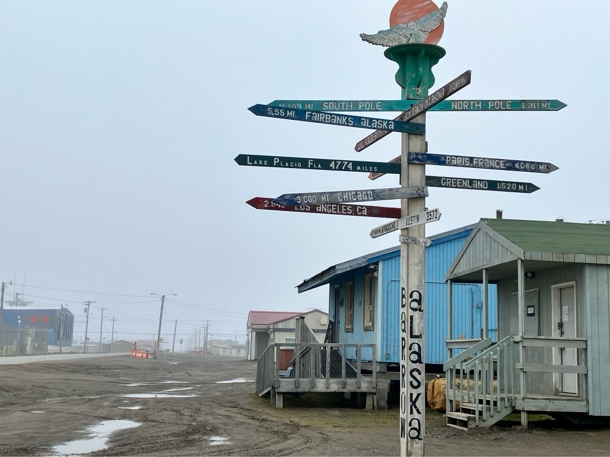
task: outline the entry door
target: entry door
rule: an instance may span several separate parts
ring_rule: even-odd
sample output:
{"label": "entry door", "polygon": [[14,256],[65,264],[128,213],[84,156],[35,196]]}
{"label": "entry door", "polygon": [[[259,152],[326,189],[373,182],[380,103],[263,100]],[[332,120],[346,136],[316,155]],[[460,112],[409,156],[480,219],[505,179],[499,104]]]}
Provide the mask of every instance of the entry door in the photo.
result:
{"label": "entry door", "polygon": [[[554,286],[554,314],[556,325],[555,332],[556,336],[569,339],[577,337],[577,320],[575,290],[574,283],[567,285]],[[578,375],[574,373],[562,373],[557,376],[559,382],[558,389],[560,393],[572,395],[578,395]],[[561,348],[559,351],[559,363],[563,365],[577,365],[577,348]]]}
{"label": "entry door", "polygon": [[333,329],[332,342],[337,344],[340,340],[339,338],[340,334],[340,315],[341,293],[341,287],[338,285],[336,285],[334,291],[334,316]]}

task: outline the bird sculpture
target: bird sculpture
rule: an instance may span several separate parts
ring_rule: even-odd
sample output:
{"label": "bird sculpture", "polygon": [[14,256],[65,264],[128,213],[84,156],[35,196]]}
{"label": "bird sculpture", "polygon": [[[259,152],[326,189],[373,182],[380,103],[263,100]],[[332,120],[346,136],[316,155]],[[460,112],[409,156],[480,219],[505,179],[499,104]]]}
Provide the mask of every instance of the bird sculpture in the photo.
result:
{"label": "bird sculpture", "polygon": [[434,11],[423,16],[417,20],[411,21],[406,24],[399,24],[389,29],[380,31],[376,34],[370,35],[363,33],[359,35],[363,40],[372,44],[388,47],[410,43],[425,43],[428,37],[429,33],[439,27],[446,14],[448,6],[447,2],[443,2],[442,6]]}

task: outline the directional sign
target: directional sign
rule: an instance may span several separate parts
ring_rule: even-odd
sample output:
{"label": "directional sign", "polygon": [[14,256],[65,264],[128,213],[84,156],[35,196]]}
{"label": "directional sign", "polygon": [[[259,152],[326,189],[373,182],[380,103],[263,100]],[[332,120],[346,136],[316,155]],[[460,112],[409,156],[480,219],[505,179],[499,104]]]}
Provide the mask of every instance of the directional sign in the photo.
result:
{"label": "directional sign", "polygon": [[250,166],[269,167],[299,169],[336,171],[357,172],[378,172],[400,174],[400,164],[380,162],[360,161],[355,161],[335,159],[306,158],[258,155],[248,155],[240,154],[234,159],[239,165]]}
{"label": "directional sign", "polygon": [[284,206],[295,206],[311,204],[334,203],[365,202],[383,200],[410,198],[420,198],[428,196],[428,190],[424,185],[417,187],[408,187],[377,189],[359,190],[335,191],[311,193],[289,194],[284,194],[274,200],[277,203]]}
{"label": "directional sign", "polygon": [[333,203],[325,203],[309,205],[289,206],[284,206],[274,202],[274,198],[255,197],[246,202],[251,206],[257,209],[309,213],[339,215],[367,217],[390,218],[396,218],[400,217],[401,212],[400,208],[385,207],[366,205],[343,204]]}
{"label": "directional sign", "polygon": [[[468,70],[418,103],[415,104],[396,118],[396,121],[408,121],[416,117],[423,112],[427,111],[431,107],[437,104],[459,90],[471,83],[471,71]],[[359,152],[378,141],[390,133],[379,129],[356,144],[355,150]]]}
{"label": "directional sign", "polygon": [[426,247],[430,246],[432,242],[429,239],[410,236],[399,235],[399,240],[401,243],[410,244]]}
{"label": "directional sign", "polygon": [[422,153],[410,152],[408,155],[408,162],[415,164],[422,164],[486,169],[508,171],[532,172],[539,173],[551,173],[559,168],[551,163],[509,159],[503,159],[479,157],[449,155]]}
{"label": "directional sign", "polygon": [[392,221],[375,228],[370,232],[370,236],[374,238],[399,230],[417,225],[437,221],[440,219],[441,215],[439,209],[434,209],[411,215],[405,218]]}
{"label": "directional sign", "polygon": [[448,177],[426,176],[426,186],[433,187],[480,190],[525,193],[532,193],[540,189],[532,183],[508,181],[502,181],[483,179]]}
{"label": "directional sign", "polygon": [[[386,174],[382,172],[371,172],[368,177],[370,180],[374,180]],[[401,162],[401,156],[398,156],[388,162],[388,164],[400,164]]]}
{"label": "directional sign", "polygon": [[[534,99],[530,100],[493,100],[444,100],[429,108],[429,111],[442,112],[497,111],[501,112],[522,111],[558,111],[566,107],[565,103],[555,99],[545,100]],[[277,107],[303,109],[314,111],[337,111],[341,112],[372,111],[406,111],[420,100],[275,100],[268,105]]]}
{"label": "directional sign", "polygon": [[425,132],[425,124],[406,122],[399,120],[395,120],[372,118],[325,112],[286,108],[273,107],[261,104],[257,104],[248,108],[251,112],[258,116],[270,117],[309,122],[342,126],[388,131],[394,131],[413,134],[423,135]]}

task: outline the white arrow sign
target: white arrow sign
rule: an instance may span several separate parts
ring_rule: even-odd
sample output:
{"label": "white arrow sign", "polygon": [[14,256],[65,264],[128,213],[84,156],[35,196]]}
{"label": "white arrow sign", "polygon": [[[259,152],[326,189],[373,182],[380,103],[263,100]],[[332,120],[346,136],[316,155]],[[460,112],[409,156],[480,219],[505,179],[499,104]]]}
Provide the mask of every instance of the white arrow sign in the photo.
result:
{"label": "white arrow sign", "polygon": [[401,235],[398,240],[402,243],[411,244],[420,246],[427,247],[431,245],[431,241],[429,239],[410,236],[405,236]]}
{"label": "white arrow sign", "polygon": [[438,221],[442,215],[438,208],[436,209],[429,210],[408,216],[405,218],[394,220],[371,230],[370,235],[373,238],[381,236],[394,231],[430,222]]}

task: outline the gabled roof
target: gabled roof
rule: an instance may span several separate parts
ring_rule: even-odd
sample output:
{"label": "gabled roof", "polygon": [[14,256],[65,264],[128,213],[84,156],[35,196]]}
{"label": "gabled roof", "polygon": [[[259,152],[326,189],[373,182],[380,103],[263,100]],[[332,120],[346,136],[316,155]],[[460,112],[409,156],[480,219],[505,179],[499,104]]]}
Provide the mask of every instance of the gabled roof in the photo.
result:
{"label": "gabled roof", "polygon": [[327,313],[318,309],[315,309],[304,312],[293,312],[271,311],[249,311],[247,326],[249,328],[255,325],[267,325],[276,324],[280,322],[300,316],[304,316],[316,312],[323,314],[327,314]]}
{"label": "gabled roof", "polygon": [[[308,279],[304,280],[298,287],[298,294],[329,283],[335,277],[340,274],[362,267],[378,263],[380,261],[400,254],[400,245],[394,247],[385,249],[334,265]],[[427,237],[432,243],[432,245],[451,240],[459,236],[464,236],[463,233],[473,229],[474,224]]]}
{"label": "gabled roof", "polygon": [[533,271],[544,269],[560,263],[586,263],[610,265],[610,224],[588,224],[560,222],[496,219],[482,219],[475,227],[448,271],[446,279],[465,281],[473,281],[480,280],[480,270],[489,269],[493,272],[490,280],[500,279],[514,273],[514,263],[519,259],[527,261],[527,269]]}
{"label": "gabled roof", "polygon": [[248,318],[248,326],[253,325],[267,325],[271,324],[298,316],[304,313],[294,312],[264,311],[250,311]]}

